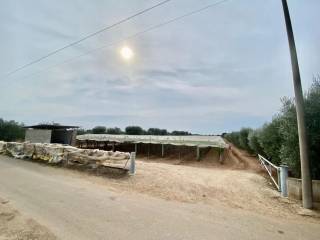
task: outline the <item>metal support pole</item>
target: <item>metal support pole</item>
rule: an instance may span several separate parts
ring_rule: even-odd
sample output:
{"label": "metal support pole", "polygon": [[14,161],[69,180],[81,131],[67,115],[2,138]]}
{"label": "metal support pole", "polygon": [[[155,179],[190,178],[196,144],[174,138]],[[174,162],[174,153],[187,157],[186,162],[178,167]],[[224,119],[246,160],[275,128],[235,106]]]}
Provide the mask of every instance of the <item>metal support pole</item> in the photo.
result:
{"label": "metal support pole", "polygon": [[312,208],[312,182],[310,172],[310,166],[308,154],[308,149],[307,136],[305,122],[304,104],[303,95],[300,76],[299,67],[296,49],[290,16],[288,5],[286,0],[282,0],[283,7],[288,39],[290,50],[293,77],[295,97],[297,117],[298,128],[299,140],[300,158],[301,166],[302,188],[302,199],[303,207],[310,209]]}
{"label": "metal support pole", "polygon": [[130,164],[129,173],[130,175],[134,175],[136,173],[135,162],[136,154],[135,152],[131,152],[130,157]]}
{"label": "metal support pole", "polygon": [[137,143],[135,143],[135,153],[137,156]]}
{"label": "metal support pole", "polygon": [[112,146],[112,150],[114,153],[115,149],[115,143],[113,141]]}
{"label": "metal support pole", "polygon": [[220,147],[219,150],[219,161],[221,165],[223,163],[224,149],[222,150]]}
{"label": "metal support pole", "polygon": [[148,160],[150,156],[150,143],[148,143]]}
{"label": "metal support pole", "polygon": [[280,172],[280,168],[278,168],[277,171],[277,183],[279,187],[278,191],[281,192],[281,181]]}
{"label": "metal support pole", "polygon": [[287,197],[288,195],[287,190],[287,186],[288,170],[288,166],[286,165],[280,165],[280,182],[279,187],[280,185],[281,196],[283,197]]}
{"label": "metal support pole", "polygon": [[160,145],[162,146],[162,152],[161,155],[163,159],[164,156],[164,144]]}
{"label": "metal support pole", "polygon": [[197,161],[200,161],[200,150],[199,146],[197,146],[196,151],[196,157]]}

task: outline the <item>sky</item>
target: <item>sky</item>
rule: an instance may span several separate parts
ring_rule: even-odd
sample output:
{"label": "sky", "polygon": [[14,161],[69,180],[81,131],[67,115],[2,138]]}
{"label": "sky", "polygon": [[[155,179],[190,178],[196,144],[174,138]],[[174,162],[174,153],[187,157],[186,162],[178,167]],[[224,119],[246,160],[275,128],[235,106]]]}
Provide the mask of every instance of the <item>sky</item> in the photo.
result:
{"label": "sky", "polygon": [[[166,4],[61,52],[8,77],[7,73],[54,50],[155,4],[161,0],[75,0],[71,1],[55,0],[10,0],[0,2],[0,117],[8,120],[13,119],[28,125],[43,122],[55,122],[91,128],[97,125],[123,128],[129,125],[139,125],[144,128],[157,127],[171,130],[184,130],[202,134],[216,134],[246,127],[256,128],[271,120],[281,107],[281,96],[293,96],[291,64],[282,7],[280,0],[230,0],[201,12],[137,36],[131,37],[137,33],[181,15],[213,3],[218,0],[172,0]],[[311,85],[313,76],[320,73],[320,14],[320,0],[288,0],[292,19],[298,54],[303,88],[305,90]],[[129,62],[122,59],[119,53],[122,46],[128,46],[134,51],[134,58]],[[97,48],[101,48],[89,54],[83,54]]]}

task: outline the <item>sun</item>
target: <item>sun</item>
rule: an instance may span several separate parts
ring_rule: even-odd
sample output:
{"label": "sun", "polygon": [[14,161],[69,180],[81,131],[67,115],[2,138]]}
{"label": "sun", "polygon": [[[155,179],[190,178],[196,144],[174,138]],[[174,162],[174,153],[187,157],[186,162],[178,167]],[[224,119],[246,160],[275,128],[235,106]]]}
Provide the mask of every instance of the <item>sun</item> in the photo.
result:
{"label": "sun", "polygon": [[128,60],[132,59],[134,54],[132,50],[132,49],[127,46],[125,46],[121,48],[120,53],[123,59]]}

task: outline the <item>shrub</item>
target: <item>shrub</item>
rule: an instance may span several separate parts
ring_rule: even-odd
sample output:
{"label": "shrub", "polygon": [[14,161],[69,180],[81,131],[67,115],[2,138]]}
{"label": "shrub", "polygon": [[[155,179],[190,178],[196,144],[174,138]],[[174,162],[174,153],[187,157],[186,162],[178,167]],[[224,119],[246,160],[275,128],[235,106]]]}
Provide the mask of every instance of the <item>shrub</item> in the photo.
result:
{"label": "shrub", "polygon": [[120,128],[116,127],[112,128],[107,128],[106,133],[109,134],[116,134],[117,135],[122,134],[122,130]]}
{"label": "shrub", "polygon": [[265,155],[264,150],[263,152],[263,147],[261,145],[259,141],[260,137],[261,129],[257,129],[249,132],[248,137],[248,144],[249,146],[255,154],[258,154]]}
{"label": "shrub", "polygon": [[280,117],[276,115],[270,123],[268,123],[264,124],[259,135],[259,136],[258,140],[263,149],[263,151],[268,159],[272,162],[276,164],[280,164],[281,160],[280,159],[280,151],[282,143],[282,138],[280,134]]}
{"label": "shrub", "polygon": [[149,128],[147,132],[148,135],[168,135],[168,133],[166,129],[153,128]]}
{"label": "shrub", "polygon": [[142,135],[146,132],[139,126],[127,126],[125,129],[126,134],[131,135]]}
{"label": "shrub", "polygon": [[106,132],[106,127],[102,126],[97,126],[93,128],[92,131],[93,134],[105,134]]}
{"label": "shrub", "polygon": [[23,127],[24,125],[19,123],[12,120],[10,121],[6,121],[0,118],[0,140],[7,141],[23,141],[25,137],[25,130]]}
{"label": "shrub", "polygon": [[252,152],[252,150],[249,145],[248,138],[249,133],[253,130],[250,128],[242,128],[239,133],[239,146],[243,149],[249,151],[247,152]]}
{"label": "shrub", "polygon": [[239,138],[239,132],[233,132],[225,134],[225,138],[230,142],[234,144],[235,146],[240,147]]}
{"label": "shrub", "polygon": [[[309,155],[311,170],[311,175],[313,179],[320,179],[320,78],[314,80],[314,82],[305,96],[306,127],[307,129],[309,148]],[[282,116],[280,130],[283,140],[281,150],[281,160],[289,165],[295,176],[300,177],[300,162],[299,143],[297,123],[295,104],[293,99],[285,98],[283,101],[283,105],[281,111]]]}

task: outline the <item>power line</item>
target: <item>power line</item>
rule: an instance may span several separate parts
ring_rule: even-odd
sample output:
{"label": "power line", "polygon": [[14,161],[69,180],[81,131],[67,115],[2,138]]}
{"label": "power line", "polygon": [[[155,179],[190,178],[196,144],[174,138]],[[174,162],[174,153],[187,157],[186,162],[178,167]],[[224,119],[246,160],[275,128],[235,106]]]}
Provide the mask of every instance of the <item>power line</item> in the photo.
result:
{"label": "power line", "polygon": [[105,31],[115,27],[121,24],[134,18],[147,12],[164,4],[172,0],[166,0],[159,3],[136,13],[117,22],[103,28],[93,33],[87,35],[81,38],[80,39],[68,44],[65,46],[57,49],[43,56],[17,68],[16,69],[9,72],[4,76],[7,77],[30,66],[43,60],[67,48],[71,47],[80,43],[81,42],[101,33]]}
{"label": "power line", "polygon": [[81,54],[68,59],[64,61],[54,65],[48,67],[35,73],[33,73],[22,78],[27,78],[38,74],[62,65],[73,61],[79,58],[87,55],[97,51],[103,49],[113,46],[130,39],[138,37],[146,33],[164,26],[180,20],[187,17],[198,13],[206,10],[217,5],[218,5],[231,0],[221,0],[192,11],[177,17],[171,19],[162,23],[155,25],[144,30],[136,33],[130,36],[115,42],[92,49]]}

